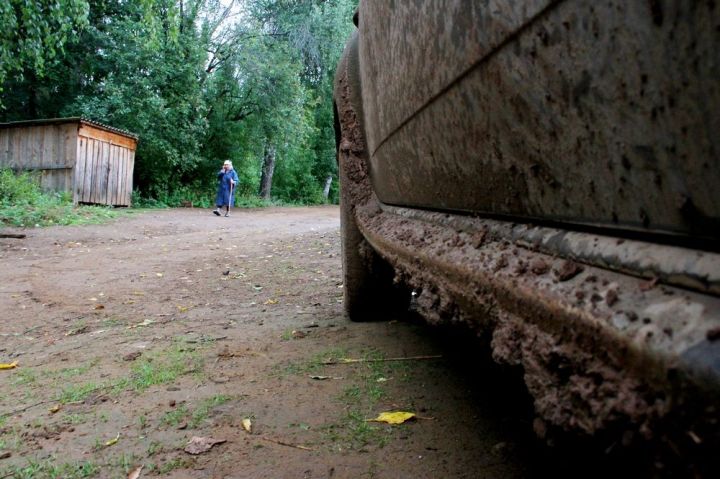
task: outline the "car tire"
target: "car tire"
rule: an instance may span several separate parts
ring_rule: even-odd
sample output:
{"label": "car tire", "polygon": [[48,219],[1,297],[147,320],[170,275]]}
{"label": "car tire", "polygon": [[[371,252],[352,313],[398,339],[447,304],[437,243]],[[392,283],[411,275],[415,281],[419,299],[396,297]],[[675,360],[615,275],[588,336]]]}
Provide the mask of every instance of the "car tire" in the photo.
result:
{"label": "car tire", "polygon": [[392,267],[376,253],[364,238],[358,227],[352,212],[352,206],[341,198],[341,239],[344,295],[344,310],[349,319],[356,322],[367,321],[383,320],[406,311],[409,303],[409,293],[400,285],[394,283],[395,272]]}

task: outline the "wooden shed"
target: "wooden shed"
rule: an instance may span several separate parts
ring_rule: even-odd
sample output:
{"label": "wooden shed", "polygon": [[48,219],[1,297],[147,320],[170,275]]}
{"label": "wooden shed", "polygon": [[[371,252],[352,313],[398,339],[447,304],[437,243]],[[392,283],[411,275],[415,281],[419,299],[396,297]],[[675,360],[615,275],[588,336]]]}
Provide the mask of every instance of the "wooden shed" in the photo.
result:
{"label": "wooden shed", "polygon": [[41,172],[41,187],[47,191],[72,191],[74,203],[129,206],[131,202],[133,179],[134,160],[138,137],[134,134],[83,118],[53,119],[0,123],[0,168],[9,168],[20,171],[32,170]]}

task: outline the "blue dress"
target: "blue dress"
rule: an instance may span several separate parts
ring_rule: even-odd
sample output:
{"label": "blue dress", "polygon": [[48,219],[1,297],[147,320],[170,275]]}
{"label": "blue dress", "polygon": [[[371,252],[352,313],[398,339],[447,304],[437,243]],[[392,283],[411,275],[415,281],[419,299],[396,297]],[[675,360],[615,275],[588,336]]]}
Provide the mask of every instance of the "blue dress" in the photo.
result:
{"label": "blue dress", "polygon": [[219,183],[218,186],[215,203],[217,207],[226,206],[234,206],[234,197],[235,187],[231,188],[231,180],[235,180],[235,186],[237,186],[239,179],[233,168],[227,171],[221,169],[217,175]]}

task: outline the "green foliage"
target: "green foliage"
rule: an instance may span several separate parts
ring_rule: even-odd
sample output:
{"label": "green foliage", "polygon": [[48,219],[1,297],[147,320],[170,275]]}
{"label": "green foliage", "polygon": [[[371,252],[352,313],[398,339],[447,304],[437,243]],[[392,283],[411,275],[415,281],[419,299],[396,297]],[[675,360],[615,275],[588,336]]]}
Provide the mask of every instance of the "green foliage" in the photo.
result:
{"label": "green foliage", "polygon": [[[33,30],[26,32],[8,29],[0,41],[0,105],[0,121],[82,115],[138,134],[140,139],[136,153],[134,205],[146,206],[178,206],[191,201],[194,206],[209,207],[214,199],[215,173],[225,159],[232,160],[240,178],[236,196],[250,199],[258,193],[263,158],[267,147],[277,152],[272,198],[289,203],[324,203],[322,192],[327,176],[337,177],[333,126],[332,83],[335,66],[352,27],[351,17],[358,0],[248,0],[234,5],[239,11],[227,11],[224,3],[217,0],[163,0],[131,2],[120,0],[55,0],[0,0],[0,18],[5,26],[18,24],[18,17]],[[22,16],[23,9],[50,13],[40,18],[36,15]],[[38,50],[37,38],[47,38],[44,50]],[[330,201],[337,201],[337,187],[331,188]],[[20,72],[4,78],[2,71]],[[9,51],[13,61],[3,62]],[[20,44],[25,54],[17,55]]]}
{"label": "green foliage", "polygon": [[14,204],[23,205],[33,204],[39,201],[41,197],[41,192],[37,180],[28,173],[15,174],[12,170],[4,169],[0,171],[0,205],[7,206]]}
{"label": "green foliage", "polygon": [[10,170],[0,170],[0,226],[5,225],[22,227],[29,226],[43,226],[100,223],[118,217],[120,212],[109,207],[93,206],[73,206],[70,194],[66,192],[60,193],[44,193],[39,189],[37,178],[30,173],[15,174]]}
{"label": "green foliage", "polygon": [[22,79],[23,73],[41,77],[46,69],[46,64],[54,59],[61,53],[66,42],[78,34],[78,30],[87,25],[88,5],[87,0],[1,0],[0,5],[0,23],[2,30],[0,37],[0,92],[5,79],[11,74],[18,74]]}
{"label": "green foliage", "polygon": [[54,479],[58,478],[69,479],[75,479],[96,477],[100,471],[100,467],[91,462],[87,461],[56,464],[54,458],[39,461],[30,459],[26,466],[17,466],[6,469],[0,469],[3,478],[24,479]]}

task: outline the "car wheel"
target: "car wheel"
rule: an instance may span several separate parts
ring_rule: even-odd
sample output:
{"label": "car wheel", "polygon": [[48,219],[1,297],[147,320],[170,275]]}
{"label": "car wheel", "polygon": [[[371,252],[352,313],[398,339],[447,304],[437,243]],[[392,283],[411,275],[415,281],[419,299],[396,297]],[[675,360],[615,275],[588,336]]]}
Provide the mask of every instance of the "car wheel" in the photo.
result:
{"label": "car wheel", "polygon": [[409,294],[403,286],[394,283],[394,269],[376,253],[364,238],[357,226],[352,210],[352,206],[341,198],[341,236],[344,300],[344,310],[351,321],[368,321],[388,319],[389,316],[400,314],[407,309],[409,302]]}

